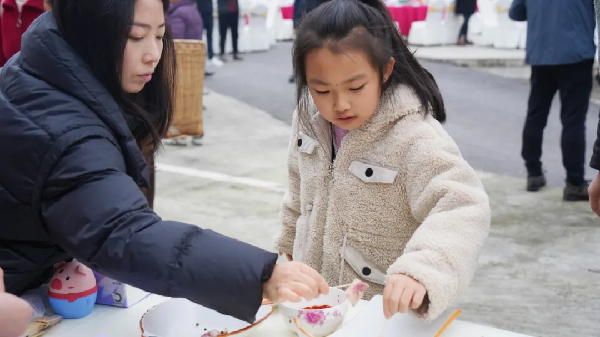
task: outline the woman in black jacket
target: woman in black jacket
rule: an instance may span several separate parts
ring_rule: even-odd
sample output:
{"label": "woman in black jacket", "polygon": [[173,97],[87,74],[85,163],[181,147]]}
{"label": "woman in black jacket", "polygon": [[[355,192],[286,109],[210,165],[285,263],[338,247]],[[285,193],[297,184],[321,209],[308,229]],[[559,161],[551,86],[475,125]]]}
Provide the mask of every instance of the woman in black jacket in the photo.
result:
{"label": "woman in black jacket", "polygon": [[21,53],[12,58],[0,71],[0,244],[0,268],[4,270],[6,291],[17,295],[46,283],[53,272],[53,264],[74,258],[105,275],[154,293],[172,297],[182,297],[245,321],[252,322],[264,296],[274,301],[298,300],[298,296],[311,298],[329,290],[326,283],[315,271],[300,263],[276,264],[277,255],[193,225],[163,220],[152,211],[139,188],[148,187],[148,169],[140,148],[157,149],[172,117],[175,70],[173,41],[165,27],[165,14],[169,0],[54,0],[52,12],[45,13],[33,23],[23,37]]}

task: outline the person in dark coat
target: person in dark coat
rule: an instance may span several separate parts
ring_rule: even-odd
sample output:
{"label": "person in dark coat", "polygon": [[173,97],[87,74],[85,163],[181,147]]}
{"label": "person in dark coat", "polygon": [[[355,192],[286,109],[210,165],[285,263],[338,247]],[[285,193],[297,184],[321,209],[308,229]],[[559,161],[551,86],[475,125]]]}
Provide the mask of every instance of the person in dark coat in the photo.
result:
{"label": "person in dark coat", "polygon": [[222,62],[216,58],[214,58],[213,37],[214,18],[213,15],[213,4],[212,0],[196,0],[197,8],[200,13],[203,23],[203,29],[206,30],[206,38],[207,52],[208,60],[216,66],[222,66]]}
{"label": "person in dark coat", "polygon": [[531,66],[530,90],[525,121],[522,133],[522,146],[521,153],[527,172],[527,191],[536,192],[546,186],[546,180],[541,159],[542,153],[543,136],[554,98],[558,92],[561,104],[560,119],[562,126],[561,139],[562,163],[566,174],[563,201],[589,201],[589,183],[585,177],[586,125],[590,97],[593,86],[593,67],[596,50],[594,38],[594,31],[596,24],[593,1],[587,0],[554,0],[550,6],[545,0],[514,0],[509,10],[509,16],[513,21],[527,22],[526,63]]}
{"label": "person in dark coat", "polygon": [[455,14],[463,16],[464,20],[459,32],[458,40],[457,45],[463,45],[472,44],[472,42],[467,39],[468,29],[468,25],[471,17],[476,11],[477,4],[476,1],[478,0],[456,0],[456,5]]}
{"label": "person in dark coat", "polygon": [[252,322],[264,296],[272,301],[298,300],[299,296],[312,298],[328,291],[327,283],[314,270],[303,264],[277,263],[278,255],[194,225],[164,220],[152,211],[140,189],[148,186],[148,169],[139,147],[157,149],[172,119],[175,73],[174,43],[164,23],[169,0],[54,0],[52,11],[41,15],[24,34],[21,52],[0,69],[0,199],[0,268],[4,271],[6,291],[17,296],[48,283],[56,263],[76,259],[101,274],[156,294],[187,299],[244,321]]}
{"label": "person in dark coat", "polygon": [[239,55],[238,47],[239,23],[240,19],[239,2],[238,0],[217,0],[219,20],[220,52],[220,61],[226,62],[227,60],[225,56],[225,46],[227,35],[227,31],[231,30],[232,45],[233,53],[233,59],[240,61],[243,59]]}

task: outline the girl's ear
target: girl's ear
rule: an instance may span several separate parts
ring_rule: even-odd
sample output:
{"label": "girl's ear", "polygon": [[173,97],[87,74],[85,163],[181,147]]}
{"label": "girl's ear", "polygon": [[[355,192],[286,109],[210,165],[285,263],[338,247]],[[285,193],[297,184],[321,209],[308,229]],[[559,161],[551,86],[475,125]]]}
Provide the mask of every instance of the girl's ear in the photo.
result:
{"label": "girl's ear", "polygon": [[387,82],[392,73],[394,68],[395,60],[392,56],[390,59],[390,60],[384,69],[383,83]]}

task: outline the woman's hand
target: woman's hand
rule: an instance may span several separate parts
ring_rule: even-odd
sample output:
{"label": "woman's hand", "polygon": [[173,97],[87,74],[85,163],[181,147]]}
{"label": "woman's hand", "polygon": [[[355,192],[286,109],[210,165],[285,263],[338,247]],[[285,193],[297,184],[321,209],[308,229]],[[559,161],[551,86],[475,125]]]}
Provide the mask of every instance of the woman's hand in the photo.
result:
{"label": "woman's hand", "polygon": [[383,296],[384,314],[387,319],[391,318],[394,314],[407,312],[409,307],[415,310],[420,307],[426,294],[426,290],[424,286],[412,278],[402,274],[399,274],[389,277],[384,290]]}
{"label": "woman's hand", "polygon": [[292,302],[296,302],[300,301],[301,297],[307,300],[315,298],[322,294],[327,294],[329,291],[329,286],[323,277],[310,267],[302,263],[293,261],[284,263],[276,264],[272,276],[263,286],[264,297],[274,303],[279,303],[288,301]]}
{"label": "woman's hand", "polygon": [[21,336],[26,329],[33,315],[33,308],[25,301],[11,294],[5,293],[4,278],[3,271],[0,267],[0,337],[16,337]]}

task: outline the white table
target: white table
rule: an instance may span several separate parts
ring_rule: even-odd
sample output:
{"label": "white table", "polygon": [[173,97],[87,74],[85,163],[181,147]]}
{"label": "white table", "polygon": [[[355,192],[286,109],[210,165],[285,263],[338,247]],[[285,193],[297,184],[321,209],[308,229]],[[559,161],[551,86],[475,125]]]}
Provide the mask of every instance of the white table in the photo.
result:
{"label": "white table", "polygon": [[[150,308],[166,299],[157,295],[152,295],[139,303],[128,309],[97,305],[89,316],[78,320],[65,320],[50,329],[43,337],[139,337],[141,333],[139,323],[142,315]],[[531,337],[515,333],[457,320],[456,319],[444,333],[442,337]],[[271,317],[256,329],[254,335],[264,337],[298,337],[286,328],[277,309]],[[358,313],[368,302],[362,301],[355,307],[350,309],[346,318],[348,320]]]}

